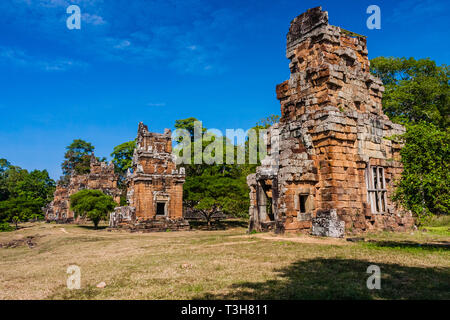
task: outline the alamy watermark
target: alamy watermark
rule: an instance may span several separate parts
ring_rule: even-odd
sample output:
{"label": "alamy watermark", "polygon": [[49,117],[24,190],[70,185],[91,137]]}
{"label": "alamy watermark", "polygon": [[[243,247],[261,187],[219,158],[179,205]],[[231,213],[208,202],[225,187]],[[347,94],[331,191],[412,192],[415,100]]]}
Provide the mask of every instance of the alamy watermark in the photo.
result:
{"label": "alamy watermark", "polygon": [[366,12],[367,14],[371,14],[368,18],[366,22],[367,28],[371,30],[374,29],[381,29],[381,10],[379,6],[375,5],[371,5],[367,8]]}
{"label": "alamy watermark", "polygon": [[71,290],[76,289],[80,289],[81,287],[81,270],[79,266],[75,265],[70,265],[67,269],[66,273],[69,274],[69,275],[67,279],[67,288]]}
{"label": "alamy watermark", "polygon": [[381,271],[379,266],[375,265],[370,265],[367,269],[367,273],[372,275],[368,277],[368,278],[366,282],[367,288],[370,290],[377,289],[381,289]]}
{"label": "alamy watermark", "polygon": [[70,14],[66,21],[67,28],[70,30],[77,29],[81,29],[81,10],[79,6],[75,5],[71,5],[66,9],[67,14]]}

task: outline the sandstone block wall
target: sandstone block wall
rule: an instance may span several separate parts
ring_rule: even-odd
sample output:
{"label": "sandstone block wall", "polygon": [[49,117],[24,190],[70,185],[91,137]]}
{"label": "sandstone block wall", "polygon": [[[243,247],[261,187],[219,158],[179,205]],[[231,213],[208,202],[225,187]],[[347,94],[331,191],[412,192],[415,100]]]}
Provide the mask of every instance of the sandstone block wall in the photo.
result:
{"label": "sandstone block wall", "polygon": [[395,134],[401,134],[405,130],[402,126],[392,123],[382,111],[382,94],[384,90],[382,82],[370,73],[366,38],[328,24],[328,14],[319,7],[309,10],[293,20],[287,38],[287,56],[291,73],[290,79],[277,86],[276,91],[281,104],[282,116],[279,123],[271,127],[267,139],[267,148],[272,155],[263,160],[256,173],[248,178],[250,189],[250,229],[263,230],[272,228],[279,232],[290,231],[311,231],[313,220],[319,212],[337,212],[337,217],[345,223],[345,232],[362,232],[370,230],[406,230],[414,224],[410,213],[398,208],[390,199],[394,181],[399,178],[402,170],[399,153],[401,146],[385,138]]}
{"label": "sandstone block wall", "polygon": [[54,221],[62,223],[67,223],[72,222],[75,220],[73,211],[70,208],[70,196],[84,189],[89,189],[100,190],[106,194],[112,196],[115,202],[120,203],[120,196],[121,192],[117,187],[118,177],[114,170],[114,165],[98,161],[96,157],[92,154],[90,165],[90,173],[81,175],[72,174],[68,185],[58,185],[54,193],[54,199],[44,210],[46,221]]}

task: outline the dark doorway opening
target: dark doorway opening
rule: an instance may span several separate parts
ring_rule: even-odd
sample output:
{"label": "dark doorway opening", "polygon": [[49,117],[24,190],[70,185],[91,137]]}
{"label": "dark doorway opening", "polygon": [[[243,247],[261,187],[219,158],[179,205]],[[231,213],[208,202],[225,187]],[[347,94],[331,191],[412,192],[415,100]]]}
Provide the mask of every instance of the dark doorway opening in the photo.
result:
{"label": "dark doorway opening", "polygon": [[165,202],[158,202],[157,205],[156,215],[165,215]]}
{"label": "dark doorway opening", "polygon": [[308,195],[300,195],[300,213],[306,213],[306,204],[308,197]]}

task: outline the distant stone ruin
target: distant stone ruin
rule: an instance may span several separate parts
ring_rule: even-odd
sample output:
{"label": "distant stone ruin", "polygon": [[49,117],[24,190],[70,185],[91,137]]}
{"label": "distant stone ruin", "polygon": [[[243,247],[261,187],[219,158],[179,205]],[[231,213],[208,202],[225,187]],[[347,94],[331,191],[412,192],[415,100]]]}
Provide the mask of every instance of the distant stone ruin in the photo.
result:
{"label": "distant stone ruin", "polygon": [[411,214],[395,206],[390,199],[394,180],[399,178],[402,171],[399,153],[401,145],[385,138],[397,134],[401,134],[406,130],[402,126],[391,122],[382,110],[382,94],[384,90],[382,82],[370,73],[366,38],[328,24],[328,13],[318,7],[309,10],[293,20],[287,38],[287,56],[291,73],[290,79],[277,86],[276,91],[281,104],[281,121],[271,127],[267,139],[267,149],[270,154],[247,180],[250,188],[250,217],[249,230],[283,232],[287,231],[296,232],[301,231],[322,236],[342,237],[345,232],[362,232],[370,230],[387,230],[402,231],[412,227],[414,223]]}
{"label": "distant stone ruin", "polygon": [[45,218],[46,222],[54,221],[61,223],[68,223],[80,220],[80,216],[75,220],[74,213],[70,208],[70,196],[84,189],[89,189],[100,190],[106,194],[113,197],[114,201],[120,204],[120,197],[121,191],[117,187],[118,177],[114,170],[114,164],[109,164],[99,161],[92,153],[90,164],[90,172],[87,174],[78,175],[74,173],[70,176],[70,182],[66,185],[58,184],[54,193],[54,200],[44,208]]}
{"label": "distant stone ruin", "polygon": [[138,128],[138,132],[131,170],[127,173],[127,198],[128,206],[117,208],[110,216],[110,227],[144,232],[174,230],[189,230],[189,224],[183,217],[183,185],[185,181],[184,167],[177,170],[172,153],[171,131],[167,129],[161,134],[149,132],[148,127],[141,122]]}

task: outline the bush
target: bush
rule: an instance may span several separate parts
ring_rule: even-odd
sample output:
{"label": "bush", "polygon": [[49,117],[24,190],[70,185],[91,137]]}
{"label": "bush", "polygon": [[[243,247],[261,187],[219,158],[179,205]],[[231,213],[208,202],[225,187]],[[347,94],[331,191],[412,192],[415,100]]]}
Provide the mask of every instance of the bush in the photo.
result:
{"label": "bush", "polygon": [[10,226],[10,224],[6,222],[2,222],[1,224],[0,222],[0,232],[6,232],[14,230],[14,228]]}

